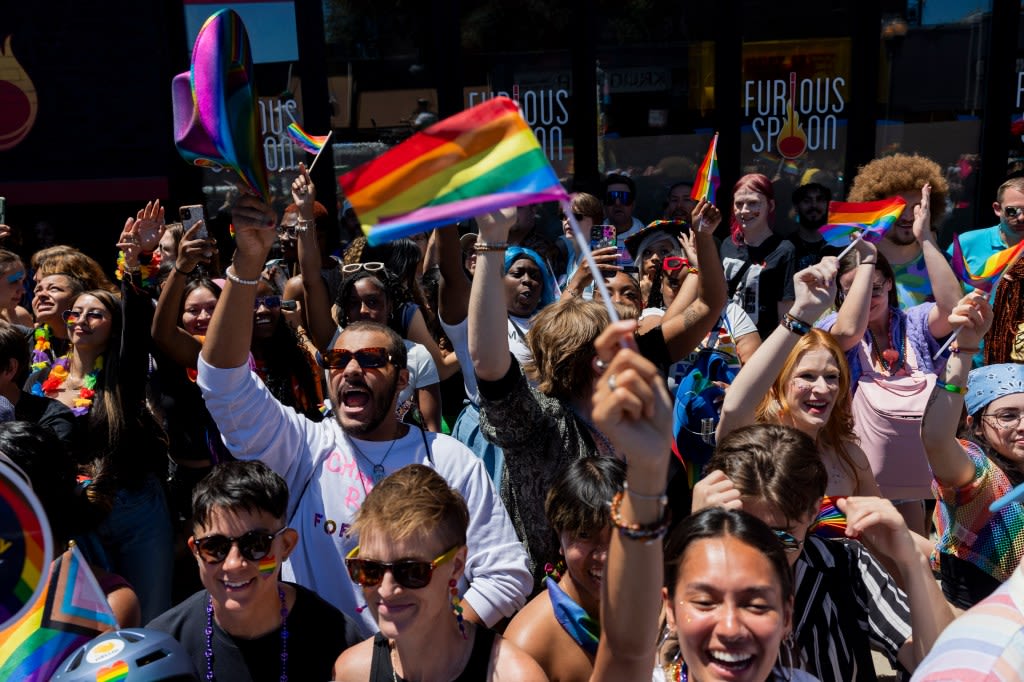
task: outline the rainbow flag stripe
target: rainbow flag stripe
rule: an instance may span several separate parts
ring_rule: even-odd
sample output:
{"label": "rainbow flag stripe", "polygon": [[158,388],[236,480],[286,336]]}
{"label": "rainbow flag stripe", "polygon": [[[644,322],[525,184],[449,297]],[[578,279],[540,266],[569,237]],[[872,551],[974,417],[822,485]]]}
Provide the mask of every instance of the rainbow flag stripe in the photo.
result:
{"label": "rainbow flag stripe", "polygon": [[811,527],[809,532],[819,537],[830,539],[846,539],[847,520],[844,513],[840,511],[836,503],[837,497],[826,496],[822,498],[817,517]]}
{"label": "rainbow flag stripe", "polygon": [[1007,267],[1017,260],[1024,248],[1024,240],[1015,245],[1002,250],[990,256],[986,260],[980,272],[976,274],[971,273],[963,254],[958,235],[954,235],[954,247],[951,265],[954,272],[961,281],[977,289],[990,293]]}
{"label": "rainbow flag stripe", "polygon": [[318,154],[327,142],[329,135],[321,136],[310,135],[299,126],[296,122],[291,122],[287,128],[286,131],[290,138],[303,149],[312,154]]}
{"label": "rainbow flag stripe", "polygon": [[119,659],[113,664],[99,670],[96,678],[97,682],[118,682],[127,679],[128,674],[130,669],[128,663]]}
{"label": "rainbow flag stripe", "polygon": [[278,563],[275,555],[269,555],[258,561],[258,570],[260,575],[267,576],[273,573],[277,567]]}
{"label": "rainbow flag stripe", "polygon": [[830,202],[829,207],[828,223],[818,230],[828,244],[839,247],[849,245],[851,232],[861,231],[865,240],[874,243],[879,242],[900,216],[905,208],[906,203],[900,196],[889,199],[871,202]]}
{"label": "rainbow flag stripe", "polygon": [[717,190],[720,185],[720,176],[717,158],[717,151],[718,133],[715,133],[704,160],[698,170],[696,180],[691,191],[691,199],[697,200],[706,199],[713,205]]}
{"label": "rainbow flag stripe", "polygon": [[510,98],[496,97],[440,122],[411,137],[379,157],[342,176],[339,181],[359,219],[370,244],[374,245],[431,229],[500,208],[557,200],[568,200],[568,195],[556,176],[536,138]]}

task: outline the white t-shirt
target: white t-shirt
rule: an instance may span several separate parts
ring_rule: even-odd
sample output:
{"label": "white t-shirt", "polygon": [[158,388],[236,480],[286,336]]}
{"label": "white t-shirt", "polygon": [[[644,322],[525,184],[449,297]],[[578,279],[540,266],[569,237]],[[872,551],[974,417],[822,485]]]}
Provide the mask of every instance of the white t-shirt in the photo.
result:
{"label": "white t-shirt", "polygon": [[[473,404],[479,405],[479,398],[476,379],[468,344],[468,317],[453,326],[441,320],[442,329],[452,344],[462,370],[466,395]],[[532,320],[525,318],[509,316],[508,327],[509,349],[522,366],[533,357],[526,343],[525,335],[529,330]]]}
{"label": "white t-shirt", "polygon": [[440,379],[436,365],[430,353],[423,345],[404,339],[403,341],[407,350],[407,366],[409,373],[409,384],[398,395],[398,405],[400,406],[413,397],[415,391],[439,383]]}

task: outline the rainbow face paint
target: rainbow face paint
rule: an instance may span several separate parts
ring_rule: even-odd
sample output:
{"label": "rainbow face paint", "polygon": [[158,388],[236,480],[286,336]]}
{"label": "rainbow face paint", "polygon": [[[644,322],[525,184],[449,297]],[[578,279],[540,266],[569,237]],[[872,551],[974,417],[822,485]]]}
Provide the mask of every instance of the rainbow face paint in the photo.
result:
{"label": "rainbow face paint", "polygon": [[278,564],[275,555],[271,554],[258,561],[258,568],[259,574],[264,577],[270,577],[274,572]]}

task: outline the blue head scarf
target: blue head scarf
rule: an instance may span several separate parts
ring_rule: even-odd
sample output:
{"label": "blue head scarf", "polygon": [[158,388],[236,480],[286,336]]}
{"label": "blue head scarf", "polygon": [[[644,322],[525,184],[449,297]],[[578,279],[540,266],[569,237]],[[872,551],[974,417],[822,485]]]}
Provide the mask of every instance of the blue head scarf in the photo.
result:
{"label": "blue head scarf", "polygon": [[968,377],[968,390],[965,396],[965,403],[969,415],[974,415],[995,400],[1005,396],[1024,392],[1024,364],[1011,363],[984,366],[971,371]]}
{"label": "blue head scarf", "polygon": [[503,273],[507,273],[515,262],[524,258],[528,258],[536,264],[540,270],[543,286],[540,300],[537,311],[555,300],[554,287],[554,278],[545,260],[535,251],[525,247],[513,246],[508,248],[505,255]]}

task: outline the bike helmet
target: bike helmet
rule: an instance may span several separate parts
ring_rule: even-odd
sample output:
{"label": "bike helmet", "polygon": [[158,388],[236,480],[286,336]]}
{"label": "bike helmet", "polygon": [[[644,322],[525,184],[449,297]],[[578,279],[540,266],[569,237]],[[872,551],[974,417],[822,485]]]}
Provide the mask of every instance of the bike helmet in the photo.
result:
{"label": "bike helmet", "polygon": [[188,653],[180,643],[164,632],[141,628],[113,630],[98,636],[81,646],[65,659],[51,678],[51,682],[93,682],[104,679],[114,679],[126,682],[194,682],[199,679]]}

